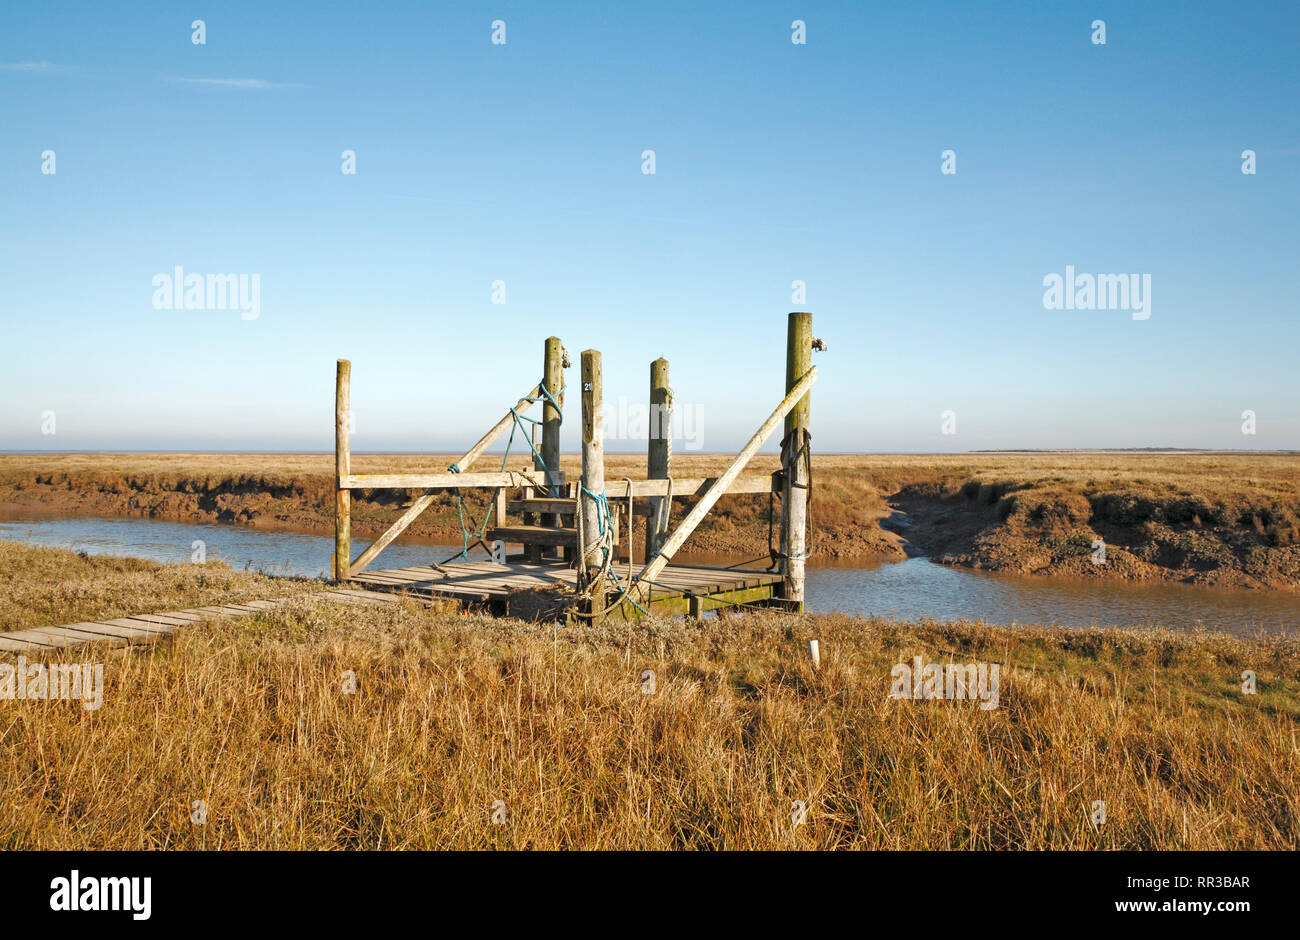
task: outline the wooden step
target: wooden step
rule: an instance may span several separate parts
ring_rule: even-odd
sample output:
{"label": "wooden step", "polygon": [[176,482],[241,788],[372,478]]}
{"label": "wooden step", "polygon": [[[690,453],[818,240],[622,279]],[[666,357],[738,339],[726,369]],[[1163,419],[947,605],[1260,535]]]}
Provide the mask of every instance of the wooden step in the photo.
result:
{"label": "wooden step", "polygon": [[536,545],[577,547],[577,529],[570,529],[520,525],[520,526],[499,527],[487,530],[486,537],[488,541],[500,540],[506,542],[513,542]]}
{"label": "wooden step", "polygon": [[557,498],[528,498],[509,501],[507,511],[514,514],[523,513],[538,513],[568,515],[572,517],[576,512],[576,500]]}

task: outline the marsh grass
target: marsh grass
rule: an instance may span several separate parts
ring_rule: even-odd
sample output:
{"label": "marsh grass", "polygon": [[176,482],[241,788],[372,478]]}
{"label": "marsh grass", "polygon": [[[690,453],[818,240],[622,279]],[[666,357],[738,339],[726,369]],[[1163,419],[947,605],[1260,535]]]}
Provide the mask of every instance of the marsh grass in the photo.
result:
{"label": "marsh grass", "polygon": [[[397,849],[418,848],[857,849],[1292,849],[1300,847],[1300,640],[1147,631],[1017,628],[758,613],[703,622],[655,621],[634,628],[538,625],[400,604],[371,609],[330,605],[305,596],[265,615],[186,628],[152,647],[86,648],[45,658],[106,663],[106,701],[94,712],[75,702],[0,701],[0,845],[6,848]],[[1000,705],[986,712],[972,702],[892,700],[889,670],[917,654],[932,662],[1000,663]],[[821,642],[822,668],[814,673],[803,650],[813,636]],[[1090,821],[1094,800],[1106,802],[1107,820],[1098,830]],[[1257,673],[1258,695],[1241,694],[1244,669]],[[194,800],[207,801],[206,824],[189,819]],[[790,823],[796,799],[809,808],[805,825]],[[641,692],[645,669],[656,672],[656,692]],[[505,825],[490,822],[496,800],[506,804]],[[358,679],[355,695],[342,691],[347,670]]]}

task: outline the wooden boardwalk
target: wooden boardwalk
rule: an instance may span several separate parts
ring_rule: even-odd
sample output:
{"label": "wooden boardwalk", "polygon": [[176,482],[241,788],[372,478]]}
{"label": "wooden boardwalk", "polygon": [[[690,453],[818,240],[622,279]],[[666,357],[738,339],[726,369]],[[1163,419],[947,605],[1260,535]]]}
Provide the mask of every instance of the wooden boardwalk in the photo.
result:
{"label": "wooden boardwalk", "polygon": [[[374,591],[395,591],[423,597],[453,599],[464,605],[486,607],[494,613],[529,618],[553,614],[567,593],[570,601],[576,588],[577,570],[562,561],[496,563],[488,560],[444,564],[441,571],[429,566],[367,571],[353,575],[349,582]],[[749,569],[730,569],[697,565],[670,565],[656,577],[646,608],[657,616],[697,615],[707,610],[754,605],[780,605],[781,574]],[[633,619],[640,612],[624,601],[607,612],[612,616]],[[626,585],[626,566],[614,565],[614,570]],[[619,596],[617,590],[607,593],[605,603],[613,604]],[[542,592],[551,592],[558,604],[548,605]]]}
{"label": "wooden boardwalk", "polygon": [[248,616],[271,609],[300,598],[322,599],[342,603],[370,605],[396,602],[398,598],[385,594],[347,589],[332,589],[327,591],[274,599],[188,609],[97,621],[90,621],[58,626],[41,627],[0,634],[0,652],[36,652],[77,646],[88,643],[106,643],[112,646],[155,642],[180,627],[192,625],[209,620]]}

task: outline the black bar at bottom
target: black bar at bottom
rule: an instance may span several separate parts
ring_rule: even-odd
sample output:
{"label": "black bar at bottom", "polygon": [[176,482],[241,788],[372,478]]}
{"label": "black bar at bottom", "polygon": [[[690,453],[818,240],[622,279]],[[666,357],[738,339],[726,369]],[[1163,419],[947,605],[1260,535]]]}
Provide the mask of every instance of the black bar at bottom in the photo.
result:
{"label": "black bar at bottom", "polygon": [[1253,915],[1264,914],[1274,923],[1296,912],[1297,855],[1290,853],[658,853],[386,853],[0,852],[0,920],[8,929],[33,920],[81,926],[111,922],[127,930],[153,928],[368,928],[392,918],[432,927],[502,930],[510,923],[530,930],[576,927],[666,935],[712,923],[731,931],[751,923],[766,928],[787,920],[809,929],[825,928],[846,918],[873,933],[886,926],[943,931],[1055,924],[1187,924],[1193,920],[1227,930],[1253,923]]}

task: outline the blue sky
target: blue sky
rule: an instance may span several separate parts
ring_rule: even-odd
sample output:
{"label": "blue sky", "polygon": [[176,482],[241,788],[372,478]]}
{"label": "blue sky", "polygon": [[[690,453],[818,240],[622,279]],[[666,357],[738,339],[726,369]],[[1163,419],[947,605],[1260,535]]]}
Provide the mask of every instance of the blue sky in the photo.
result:
{"label": "blue sky", "polygon": [[[0,14],[0,263],[6,353],[0,379],[0,449],[330,449],[335,358],[352,359],[356,450],[453,450],[469,444],[538,378],[543,338],[559,334],[576,363],[580,349],[603,350],[607,401],[644,402],[650,359],[669,358],[677,402],[694,408],[703,451],[737,449],[782,396],[786,312],[806,308],[828,345],[813,398],[814,448],[824,451],[943,451],[1007,447],[1175,446],[1271,448],[1300,447],[1297,292],[1300,281],[1300,8],[1292,3],[823,4],[800,1],[744,4],[131,4],[5,4]],[[1119,310],[1045,310],[1043,277],[1076,271],[1151,275],[1150,319]],[[155,309],[153,277],[180,266],[190,273],[260,275],[260,312]],[[577,397],[571,398],[564,447],[577,449]],[[1245,409],[1257,413],[1257,435],[1240,433]],[[1092,20],[1106,20],[1106,45],[1092,43]],[[609,450],[644,450],[641,440],[609,440]],[[1257,173],[1242,174],[1242,150],[1256,151]],[[941,174],[941,152],[955,151],[957,173]],[[494,19],[506,21],[506,44],[491,44]],[[793,20],[806,22],[806,45],[791,43]],[[343,150],[356,152],[356,175],[341,173]],[[206,45],[191,42],[194,18],[206,22]],[[644,149],[655,150],[656,173],[641,173]],[[957,434],[942,435],[941,413],[952,410]],[[506,303],[492,304],[494,280],[506,282]],[[42,174],[43,151],[55,151],[56,173]],[[792,281],[806,282],[806,302],[792,302]],[[55,413],[56,434],[42,434],[43,413]]]}

